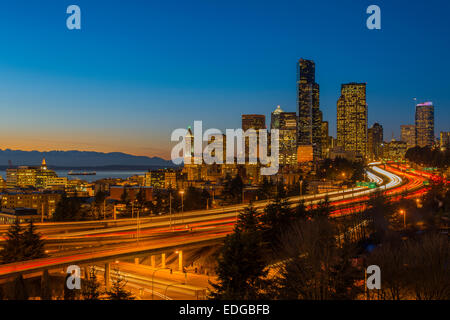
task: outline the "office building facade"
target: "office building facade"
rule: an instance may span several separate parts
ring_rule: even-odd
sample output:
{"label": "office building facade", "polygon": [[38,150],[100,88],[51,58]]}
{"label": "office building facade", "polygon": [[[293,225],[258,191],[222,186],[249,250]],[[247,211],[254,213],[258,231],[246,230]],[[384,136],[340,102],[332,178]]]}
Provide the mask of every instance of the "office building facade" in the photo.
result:
{"label": "office building facade", "polygon": [[337,103],[337,144],[346,151],[353,152],[357,155],[364,157],[367,155],[367,115],[366,92],[366,83],[350,83],[341,85],[341,95]]}

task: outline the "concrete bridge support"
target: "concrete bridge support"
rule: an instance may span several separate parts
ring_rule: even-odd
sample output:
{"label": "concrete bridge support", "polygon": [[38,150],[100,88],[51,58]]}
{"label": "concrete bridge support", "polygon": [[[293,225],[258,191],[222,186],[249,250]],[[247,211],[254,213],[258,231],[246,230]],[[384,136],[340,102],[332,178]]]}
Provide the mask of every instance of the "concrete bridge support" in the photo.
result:
{"label": "concrete bridge support", "polygon": [[164,252],[161,256],[161,266],[162,268],[166,268],[166,255]]}
{"label": "concrete bridge support", "polygon": [[105,263],[105,269],[104,267],[105,273],[104,278],[105,280],[105,284],[106,290],[110,290],[110,263],[108,262],[109,263]]}
{"label": "concrete bridge support", "polygon": [[151,267],[155,268],[156,266],[156,256],[152,255],[151,258]]}
{"label": "concrete bridge support", "polygon": [[179,271],[183,271],[183,252],[184,251],[180,250],[178,252],[178,269]]}

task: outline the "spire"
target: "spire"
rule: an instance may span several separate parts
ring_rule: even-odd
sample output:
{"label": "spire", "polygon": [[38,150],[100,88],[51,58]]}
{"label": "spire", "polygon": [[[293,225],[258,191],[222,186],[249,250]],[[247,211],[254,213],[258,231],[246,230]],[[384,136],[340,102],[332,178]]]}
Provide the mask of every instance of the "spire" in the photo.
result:
{"label": "spire", "polygon": [[278,114],[283,112],[283,111],[280,106],[279,104],[277,107],[273,112],[274,114]]}
{"label": "spire", "polygon": [[45,157],[44,157],[41,164],[41,168],[46,169],[47,167],[47,166],[46,162]]}

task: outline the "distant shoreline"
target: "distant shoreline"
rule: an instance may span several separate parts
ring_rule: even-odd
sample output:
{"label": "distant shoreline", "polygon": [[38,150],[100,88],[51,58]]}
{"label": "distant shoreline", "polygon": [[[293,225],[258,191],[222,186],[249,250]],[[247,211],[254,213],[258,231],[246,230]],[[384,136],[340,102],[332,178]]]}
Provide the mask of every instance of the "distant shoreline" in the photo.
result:
{"label": "distant shoreline", "polygon": [[[122,165],[109,165],[105,166],[81,166],[77,167],[73,166],[48,166],[49,169],[54,170],[62,170],[85,171],[142,171],[162,169],[169,168],[175,169],[178,167],[175,165],[170,166],[142,165],[134,165],[130,166]],[[0,170],[4,171],[10,167],[8,166],[0,166]],[[18,167],[17,165],[12,168]]]}

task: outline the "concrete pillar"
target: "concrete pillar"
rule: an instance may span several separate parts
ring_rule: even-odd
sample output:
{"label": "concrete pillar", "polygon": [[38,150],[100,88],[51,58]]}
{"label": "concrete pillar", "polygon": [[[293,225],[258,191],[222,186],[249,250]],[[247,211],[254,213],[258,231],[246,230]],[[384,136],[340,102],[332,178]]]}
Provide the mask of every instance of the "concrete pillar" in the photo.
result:
{"label": "concrete pillar", "polygon": [[161,256],[161,266],[162,268],[166,268],[166,255],[164,252]]}
{"label": "concrete pillar", "polygon": [[135,258],[134,260],[136,265],[140,264],[139,263],[139,258]]}
{"label": "concrete pillar", "polygon": [[153,254],[151,257],[151,265],[154,269],[156,265],[156,263],[155,257]]}
{"label": "concrete pillar", "polygon": [[104,275],[105,280],[105,284],[106,290],[110,290],[110,263],[105,263],[105,277]]}
{"label": "concrete pillar", "polygon": [[180,250],[178,252],[178,261],[179,265],[178,267],[179,271],[182,271],[183,269],[183,252],[184,251]]}

